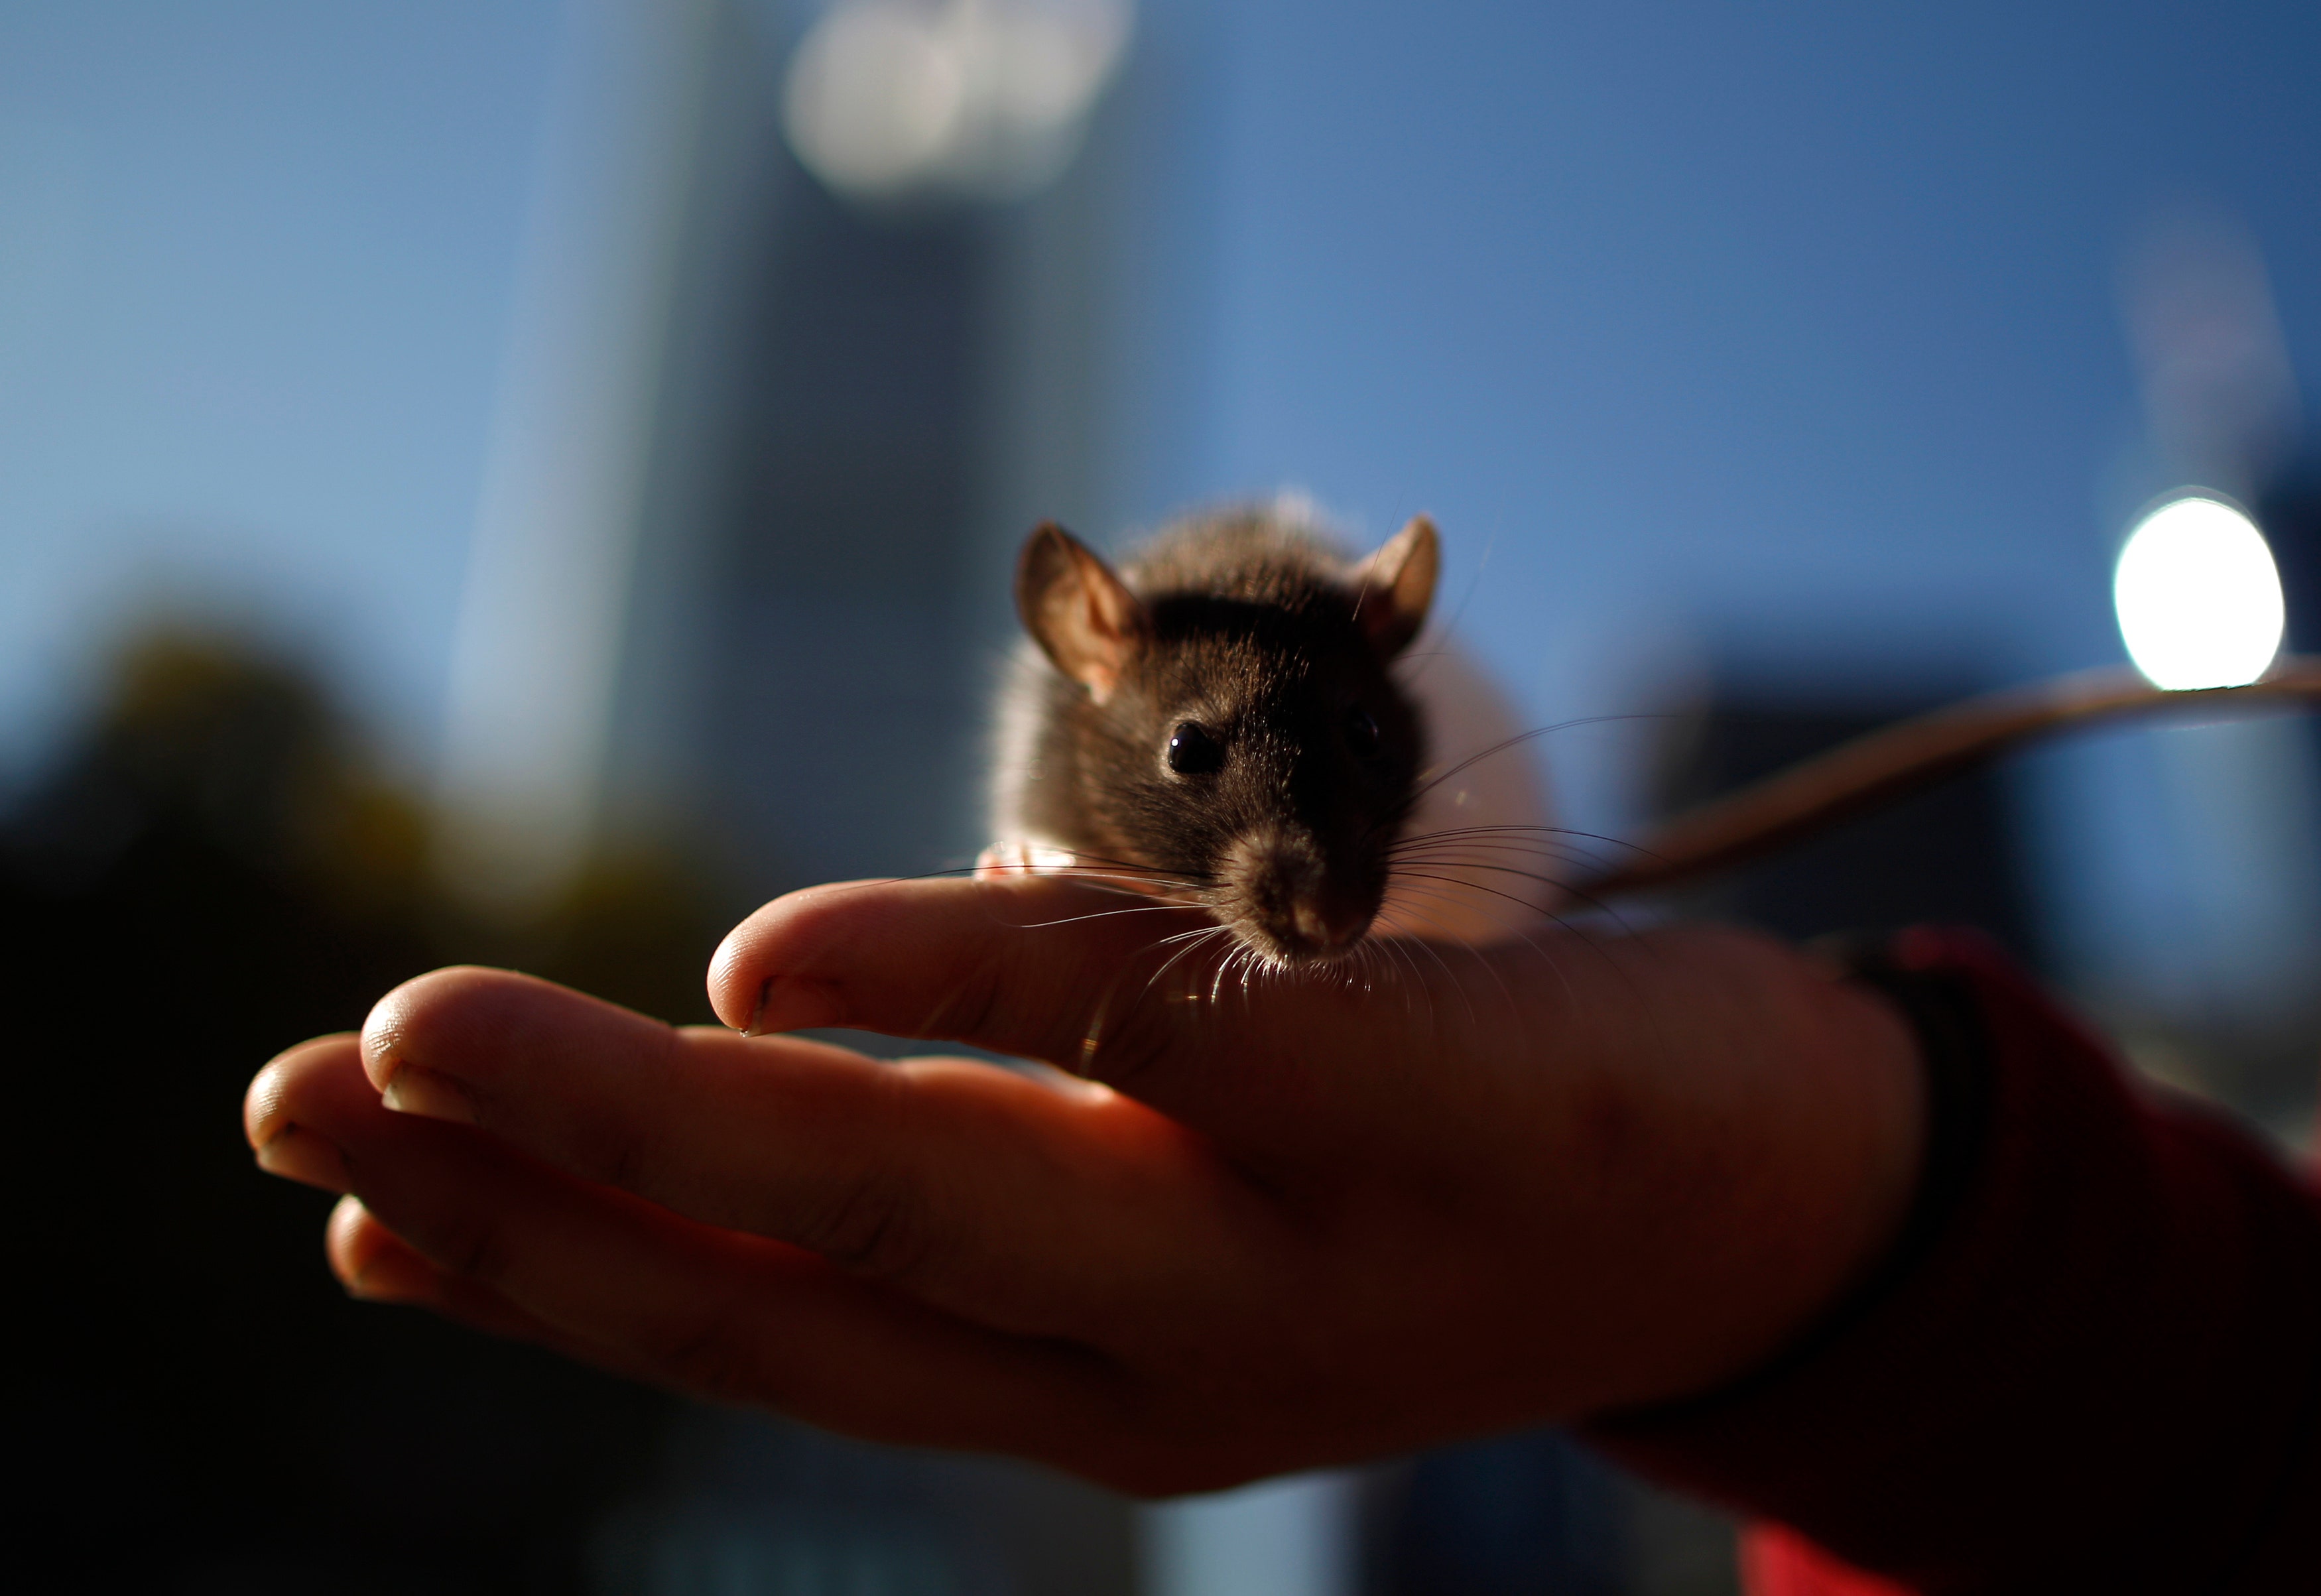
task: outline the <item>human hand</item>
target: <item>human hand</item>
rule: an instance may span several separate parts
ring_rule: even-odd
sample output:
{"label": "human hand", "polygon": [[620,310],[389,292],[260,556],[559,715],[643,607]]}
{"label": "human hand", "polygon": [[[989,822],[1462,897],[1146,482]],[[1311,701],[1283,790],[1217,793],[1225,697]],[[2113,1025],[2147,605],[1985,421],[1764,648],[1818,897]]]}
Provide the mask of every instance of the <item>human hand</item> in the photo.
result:
{"label": "human hand", "polygon": [[1788,950],[1739,932],[1688,929],[1610,940],[1559,932],[1484,950],[1380,942],[1360,966],[1216,982],[1170,959],[1204,920],[1058,877],[820,887],[772,902],[727,938],[710,975],[720,1017],[768,1032],[831,1025],[964,1042],[1055,1065],[1104,1084],[1051,1083],[968,1059],[881,1063],[802,1038],[668,1027],[525,976],[469,968],[434,972],[382,999],[360,1036],[318,1038],[272,1061],[251,1085],[246,1125],[265,1168],[347,1193],[328,1231],[331,1264],[356,1294],[414,1303],[640,1377],[880,1439],[1015,1453],[1140,1493],[1185,1491],[1707,1391],[1768,1356],[1866,1270],[1898,1228],[1916,1181],[1923,1109],[1912,1041],[1885,1005]]}

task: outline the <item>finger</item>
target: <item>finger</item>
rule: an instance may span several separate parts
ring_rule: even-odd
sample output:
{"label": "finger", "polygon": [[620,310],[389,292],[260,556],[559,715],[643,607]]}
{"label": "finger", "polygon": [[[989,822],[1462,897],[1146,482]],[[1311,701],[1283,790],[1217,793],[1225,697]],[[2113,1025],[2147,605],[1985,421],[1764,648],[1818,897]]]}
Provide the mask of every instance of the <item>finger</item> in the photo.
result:
{"label": "finger", "polygon": [[[1361,960],[1246,974],[1220,929],[1203,916],[1081,881],[1038,877],[862,883],[799,892],[764,907],[727,937],[712,964],[711,999],[727,1023],[760,1031],[835,1026],[959,1041],[1045,1061],[1107,1084],[1245,1150],[1337,1137],[1349,1123],[1386,1124],[1424,1078],[1436,1091],[1445,1062],[1474,1057],[1484,1016],[1504,1023],[1510,1003],[1528,1013],[1499,1036],[1533,1034],[1542,1004],[1569,1003],[1568,979],[1510,984],[1475,949],[1368,949]],[[1554,959],[1534,943],[1524,953]]]}
{"label": "finger", "polygon": [[[1162,939],[1212,924],[1199,911],[1157,902],[1144,893],[1072,875],[1007,868],[972,878],[842,883],[795,893],[767,905],[729,934],[712,960],[708,994],[721,1020],[746,1034],[842,1025],[836,1015],[862,1009],[847,983],[855,955],[874,951],[897,967],[883,971],[878,1010],[893,1034],[964,1041],[969,1029],[1006,1046],[998,1049],[1067,1066],[1079,1061],[1084,1030],[1060,1019],[1060,1011],[1087,970],[1131,959]],[[982,1012],[985,986],[961,978],[978,974],[961,956],[972,951],[963,940],[979,934],[993,939],[1030,936],[1049,960],[1024,959],[1012,984],[1032,1002],[1002,1015]],[[847,939],[826,962],[800,957],[824,932]],[[921,955],[944,954],[942,967],[927,967]]]}
{"label": "finger", "polygon": [[[342,1150],[364,1210],[441,1274],[489,1294],[443,1299],[453,1310],[497,1299],[550,1338],[660,1383],[720,1399],[772,1406],[813,1422],[882,1440],[1004,1450],[1100,1471],[1099,1435],[1117,1432],[1133,1391],[1111,1365],[1080,1347],[1007,1336],[940,1313],[786,1245],[694,1223],[629,1195],[588,1185],[534,1163],[475,1129],[385,1110],[349,1047],[308,1047],[275,1060],[265,1093],[280,1114]],[[341,1219],[355,1240],[362,1227]]]}
{"label": "finger", "polygon": [[622,1351],[578,1338],[523,1310],[490,1287],[439,1268],[378,1221],[357,1197],[343,1196],[326,1223],[325,1246],[329,1265],[350,1295],[366,1301],[422,1309],[480,1333],[533,1345],[622,1378],[680,1391],[656,1377],[656,1372]]}
{"label": "finger", "polygon": [[587,1347],[479,1283],[442,1271],[383,1226],[356,1197],[348,1194],[334,1207],[325,1229],[325,1249],[330,1266],[350,1295],[368,1301],[422,1307],[484,1333],[539,1345],[632,1377],[640,1372],[593,1347]]}
{"label": "finger", "polygon": [[388,1106],[478,1126],[546,1163],[587,1180],[618,1186],[697,1220],[788,1241],[995,1328],[1117,1343],[1136,1330],[1195,1314],[1199,1301],[1255,1286],[1270,1267],[1276,1226],[1268,1207],[1196,1137],[1153,1111],[1098,1087],[1056,1088],[974,1061],[930,1059],[885,1065],[835,1047],[781,1037],[748,1040],[707,1028],[677,1031],[567,989],[506,972],[455,968],[408,982],[377,1005],[363,1031],[363,1065]]}
{"label": "finger", "polygon": [[349,1032],[314,1038],[291,1048],[260,1070],[246,1091],[243,1110],[245,1133],[259,1166],[268,1173],[341,1194],[351,1189],[351,1175],[340,1148],[327,1138],[296,1122],[285,1094],[290,1084],[313,1069],[325,1069],[358,1055],[359,1039]]}
{"label": "finger", "polygon": [[[351,1294],[366,1300],[423,1306],[485,1332],[548,1346],[572,1356],[584,1356],[583,1349],[485,1288],[440,1272],[377,1222],[356,1197],[344,1194],[326,1224],[326,1253],[334,1272]],[[245,1098],[245,1128],[261,1167],[271,1174],[342,1193],[350,1192],[353,1176],[341,1148],[320,1132],[290,1118],[289,1089],[304,1076],[341,1066],[359,1046],[356,1036],[342,1034],[313,1039],[289,1050],[257,1075]],[[609,1357],[591,1352],[587,1360],[611,1367]]]}

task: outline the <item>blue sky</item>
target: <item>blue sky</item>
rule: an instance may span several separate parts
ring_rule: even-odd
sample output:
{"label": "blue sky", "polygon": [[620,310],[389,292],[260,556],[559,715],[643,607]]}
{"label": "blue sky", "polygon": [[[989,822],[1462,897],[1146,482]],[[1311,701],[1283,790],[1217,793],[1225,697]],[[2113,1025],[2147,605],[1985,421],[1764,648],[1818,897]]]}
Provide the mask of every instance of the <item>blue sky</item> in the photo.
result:
{"label": "blue sky", "polygon": [[[2264,247],[2299,367],[2321,370],[2321,11],[2294,5],[1925,7],[1322,4],[1260,0],[1211,10],[1200,37],[1221,55],[1201,116],[1205,367],[1171,469],[1143,483],[1134,512],[1292,480],[1381,531],[1420,506],[1442,516],[1458,557],[1492,561],[1467,622],[1494,652],[1550,616],[1675,613],[1721,635],[1784,637],[1804,623],[1950,647],[1966,631],[1997,639],[2007,675],[2086,660],[2113,648],[2103,598],[2118,463],[2141,425],[2112,289],[2121,251],[2155,206],[2189,196],[2237,211]],[[114,606],[188,591],[309,634],[406,739],[427,739],[480,467],[557,22],[553,0],[357,6],[91,1],[0,7],[0,721],[13,747]]]}
{"label": "blue sky", "polygon": [[77,0],[0,5],[0,759],[24,760],[87,688],[87,673],[129,616],[153,606],[191,607],[261,626],[314,655],[412,758],[432,737],[503,343],[556,14],[549,0],[474,7],[451,0],[360,7],[232,0],[202,5]]}
{"label": "blue sky", "polygon": [[1292,476],[1382,529],[1420,506],[1440,515],[1456,550],[1493,549],[1469,623],[1503,657],[1544,618],[1662,610],[1777,652],[1802,624],[1824,629],[1826,648],[1992,646],[2002,676],[2116,657],[2107,605],[2121,457],[2139,449],[2138,396],[2114,297],[2116,268],[2135,233],[2162,204],[2206,201],[2244,217],[2266,253],[2300,367],[2321,367],[2321,12],[2308,6],[1406,6],[1277,4],[1240,7],[1224,133],[1217,399],[1206,419],[1215,486]]}

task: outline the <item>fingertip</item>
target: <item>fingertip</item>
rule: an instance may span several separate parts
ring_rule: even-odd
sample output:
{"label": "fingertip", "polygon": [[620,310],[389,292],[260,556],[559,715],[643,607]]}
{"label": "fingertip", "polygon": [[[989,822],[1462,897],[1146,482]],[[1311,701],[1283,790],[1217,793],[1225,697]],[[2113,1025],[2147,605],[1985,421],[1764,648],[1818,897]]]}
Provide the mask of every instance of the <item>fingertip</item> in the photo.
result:
{"label": "fingertip", "polygon": [[398,1071],[415,1035],[423,1031],[431,1017],[481,980],[507,974],[479,966],[454,966],[431,971],[399,984],[374,1003],[362,1026],[360,1053],[364,1071],[374,1088],[385,1093]]}
{"label": "fingertip", "polygon": [[706,986],[714,1013],[731,1029],[748,1036],[841,1023],[826,985],[806,977],[801,968],[829,944],[838,927],[829,919],[832,910],[878,909],[881,888],[911,884],[874,880],[819,885],[787,893],[759,908],[727,934],[711,957]]}
{"label": "fingertip", "polygon": [[751,942],[750,932],[766,910],[760,909],[725,935],[713,955],[706,975],[706,990],[714,1014],[730,1029],[748,1035],[757,1006],[756,990],[763,987],[766,978],[759,977],[754,984],[744,968]]}
{"label": "fingertip", "polygon": [[278,1058],[260,1068],[247,1088],[242,1106],[242,1122],[246,1141],[253,1151],[261,1148],[278,1133],[280,1123],[287,1119],[283,1110],[286,1082]]}
{"label": "fingertip", "polygon": [[382,1225],[358,1197],[344,1195],[334,1207],[326,1226],[326,1255],[333,1273],[350,1296],[369,1302],[430,1303],[441,1294],[440,1274],[435,1267]]}
{"label": "fingertip", "polygon": [[361,1026],[360,1052],[363,1071],[375,1090],[384,1091],[395,1074],[396,1062],[409,1028],[409,1014],[415,998],[440,972],[430,972],[397,984],[373,1003]]}
{"label": "fingertip", "polygon": [[[473,965],[443,967],[406,981],[375,1003],[361,1033],[362,1068],[374,1089],[386,1095],[414,1068],[431,1071],[456,1085],[473,1091],[477,1075],[489,1077],[507,1064],[512,1053],[544,1036],[568,1033],[576,1021],[592,1026],[615,1017],[622,1025],[665,1030],[661,1023],[596,997],[519,972]],[[451,1111],[435,1117],[471,1119],[471,1114]],[[414,1108],[415,1103],[397,1102],[389,1106]]]}
{"label": "fingertip", "polygon": [[712,1005],[724,1025],[747,1036],[833,1026],[968,1042],[1006,1052],[1042,1056],[1076,1047],[1085,1028],[1082,1010],[1128,960],[1151,952],[1158,932],[1151,911],[1197,911],[1141,899],[1124,917],[1119,882],[1012,869],[995,875],[841,883],[794,893],[764,906],[729,934],[713,959],[709,983]]}
{"label": "fingertip", "polygon": [[350,1289],[378,1249],[378,1237],[386,1235],[360,1198],[350,1193],[341,1196],[332,1208],[325,1226],[325,1253],[334,1274]]}
{"label": "fingertip", "polygon": [[254,1152],[276,1139],[290,1120],[287,1102],[298,1078],[330,1056],[343,1054],[358,1046],[356,1033],[335,1033],[305,1040],[275,1056],[257,1072],[246,1091],[241,1111],[245,1137]]}

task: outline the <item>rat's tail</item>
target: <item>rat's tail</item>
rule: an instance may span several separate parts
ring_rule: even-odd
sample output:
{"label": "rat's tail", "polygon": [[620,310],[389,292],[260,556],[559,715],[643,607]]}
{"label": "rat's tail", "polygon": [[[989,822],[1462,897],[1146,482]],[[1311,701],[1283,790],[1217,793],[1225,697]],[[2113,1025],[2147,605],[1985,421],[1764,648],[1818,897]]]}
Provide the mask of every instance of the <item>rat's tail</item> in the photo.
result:
{"label": "rat's tail", "polygon": [[2128,717],[2163,715],[2209,720],[2321,703],[2321,657],[2285,657],[2259,682],[2239,686],[2189,690],[2155,689],[2128,667],[2099,668],[1981,695],[1881,729],[1679,816],[1649,839],[1634,858],[1579,884],[1591,899],[1680,884],[1731,868],[1847,818],[1886,805],[2027,742],[2067,729]]}

